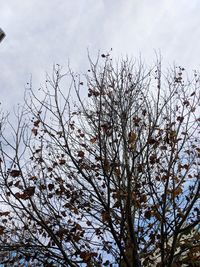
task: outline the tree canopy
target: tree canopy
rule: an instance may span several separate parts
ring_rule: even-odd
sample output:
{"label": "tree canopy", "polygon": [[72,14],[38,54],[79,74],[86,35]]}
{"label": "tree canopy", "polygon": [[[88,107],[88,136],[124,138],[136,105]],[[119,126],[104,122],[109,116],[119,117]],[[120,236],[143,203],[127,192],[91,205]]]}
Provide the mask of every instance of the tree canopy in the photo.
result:
{"label": "tree canopy", "polygon": [[178,66],[163,72],[160,60],[152,67],[147,67],[140,61],[135,61],[125,58],[115,64],[109,54],[101,54],[95,63],[89,58],[90,67],[85,75],[77,75],[70,70],[65,74],[59,65],[55,65],[52,77],[48,76],[44,87],[37,92],[29,85],[26,91],[24,106],[17,108],[15,123],[10,123],[8,117],[3,115],[1,120],[0,167],[1,199],[2,209],[0,213],[0,233],[2,261],[24,266],[25,262],[33,266],[113,266],[129,267],[152,266],[170,267],[179,266],[199,266],[200,248],[199,244],[200,232],[199,194],[200,190],[199,167],[200,150],[199,141],[199,124],[200,84],[199,75],[196,70],[189,79],[185,68]]}

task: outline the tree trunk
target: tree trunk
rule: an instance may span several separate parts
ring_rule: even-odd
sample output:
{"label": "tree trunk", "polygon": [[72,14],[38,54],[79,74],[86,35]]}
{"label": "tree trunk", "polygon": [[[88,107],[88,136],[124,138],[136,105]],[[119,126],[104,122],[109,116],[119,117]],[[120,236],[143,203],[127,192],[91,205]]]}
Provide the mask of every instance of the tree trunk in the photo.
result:
{"label": "tree trunk", "polygon": [[138,253],[137,248],[135,248],[133,243],[131,239],[129,238],[126,244],[125,253],[127,259],[129,264],[127,266],[127,264],[124,260],[123,258],[120,265],[122,267],[141,267],[141,261],[140,261]]}

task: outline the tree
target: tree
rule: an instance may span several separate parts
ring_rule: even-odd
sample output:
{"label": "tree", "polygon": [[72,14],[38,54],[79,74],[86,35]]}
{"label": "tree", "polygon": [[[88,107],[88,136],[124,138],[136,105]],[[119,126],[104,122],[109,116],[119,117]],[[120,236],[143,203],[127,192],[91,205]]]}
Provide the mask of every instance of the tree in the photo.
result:
{"label": "tree", "polygon": [[[18,109],[16,127],[9,123],[7,117],[2,117],[1,136],[1,200],[3,207],[0,214],[1,222],[0,226],[1,250],[10,253],[12,259],[22,265],[26,262],[34,266],[119,266],[123,267],[156,266],[168,267],[175,266],[183,266],[190,263],[198,267],[199,247],[199,194],[200,190],[199,169],[200,148],[198,139],[200,118],[198,117],[200,100],[199,87],[199,76],[196,71],[190,81],[183,67],[175,67],[165,73],[161,71],[161,62],[157,62],[154,67],[147,69],[143,64],[125,59],[115,65],[110,55],[101,55],[94,64],[89,58],[90,68],[84,77],[74,74],[71,70],[66,74],[62,74],[62,67],[55,65],[52,77],[47,77],[45,88],[41,89],[38,96],[31,87],[26,92],[25,105]],[[12,137],[7,127],[12,127]],[[68,85],[66,90],[64,82]]]}

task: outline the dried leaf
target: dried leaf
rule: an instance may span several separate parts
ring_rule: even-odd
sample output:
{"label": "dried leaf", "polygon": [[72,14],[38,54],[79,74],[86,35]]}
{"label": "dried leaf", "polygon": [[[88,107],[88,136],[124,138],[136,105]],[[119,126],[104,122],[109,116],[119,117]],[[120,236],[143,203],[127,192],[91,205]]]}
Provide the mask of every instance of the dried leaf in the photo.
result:
{"label": "dried leaf", "polygon": [[83,158],[85,153],[82,151],[78,151],[78,157],[79,157]]}
{"label": "dried leaf", "polygon": [[38,130],[35,128],[34,129],[33,127],[32,132],[35,136],[37,136]]}
{"label": "dried leaf", "polygon": [[2,235],[4,233],[5,227],[1,225],[0,228],[0,235]]}
{"label": "dried leaf", "polygon": [[64,159],[60,159],[59,162],[60,165],[64,165],[66,162],[66,160]]}
{"label": "dried leaf", "polygon": [[172,193],[173,197],[176,197],[182,193],[182,188],[180,187],[176,188]]}
{"label": "dried leaf", "polygon": [[94,137],[90,139],[90,141],[93,145],[97,140],[97,139],[98,138]]}
{"label": "dried leaf", "polygon": [[136,133],[132,132],[130,132],[128,136],[128,143],[130,144],[135,143],[137,137]]}
{"label": "dried leaf", "polygon": [[16,177],[20,176],[21,175],[21,171],[19,170],[12,170],[10,173],[11,176],[15,178]]}
{"label": "dried leaf", "polygon": [[101,215],[102,215],[102,221],[105,222],[109,220],[109,212],[105,211],[103,211]]}
{"label": "dried leaf", "polygon": [[48,188],[50,192],[51,191],[54,189],[54,185],[52,184],[48,184]]}
{"label": "dried leaf", "polygon": [[109,171],[110,167],[109,161],[106,159],[104,161],[104,169],[107,173]]}
{"label": "dried leaf", "polygon": [[6,211],[4,212],[0,212],[0,216],[7,216],[11,213],[7,211]]}
{"label": "dried leaf", "polygon": [[35,122],[34,120],[34,125],[35,127],[39,127],[40,120],[36,120]]}
{"label": "dried leaf", "polygon": [[149,220],[151,219],[152,214],[150,210],[147,210],[144,214],[145,218]]}

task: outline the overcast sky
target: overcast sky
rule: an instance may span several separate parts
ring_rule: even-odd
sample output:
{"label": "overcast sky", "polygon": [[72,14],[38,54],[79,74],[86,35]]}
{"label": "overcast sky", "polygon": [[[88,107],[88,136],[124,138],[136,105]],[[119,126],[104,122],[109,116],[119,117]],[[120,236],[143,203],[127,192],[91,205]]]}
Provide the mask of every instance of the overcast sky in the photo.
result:
{"label": "overcast sky", "polygon": [[84,72],[87,68],[87,48],[95,56],[98,51],[107,52],[112,46],[114,56],[119,57],[127,54],[135,58],[141,53],[146,62],[151,63],[155,57],[155,51],[160,49],[165,63],[169,64],[175,61],[179,64],[192,69],[200,68],[200,0],[105,0],[9,0],[5,1],[0,0],[0,27],[6,32],[6,37],[0,45],[0,100],[5,108],[10,109],[13,105],[22,100],[25,85],[29,80],[32,73],[33,86],[38,89],[45,79],[45,71],[50,72],[55,62],[67,67],[68,59],[74,70]]}

